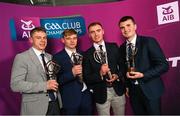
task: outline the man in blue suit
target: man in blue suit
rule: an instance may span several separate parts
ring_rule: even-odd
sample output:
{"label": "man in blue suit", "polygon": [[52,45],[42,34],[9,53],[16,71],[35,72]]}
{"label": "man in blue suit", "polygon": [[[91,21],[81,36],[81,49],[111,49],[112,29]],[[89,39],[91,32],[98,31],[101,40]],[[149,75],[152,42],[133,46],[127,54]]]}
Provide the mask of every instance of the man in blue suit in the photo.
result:
{"label": "man in blue suit", "polygon": [[[55,60],[61,67],[61,69],[57,76],[58,78],[58,83],[60,84],[61,88],[59,90],[61,94],[64,112],[63,114],[68,115],[88,115],[92,114],[92,105],[91,94],[85,83],[83,82],[82,73],[82,67],[81,63],[82,61],[82,57],[80,54],[81,52],[76,49],[77,44],[78,40],[77,33],[74,29],[68,29],[63,31],[63,37],[61,40],[63,44],[64,42],[65,47],[64,49],[53,56],[53,60]],[[78,64],[78,60],[80,61]]]}
{"label": "man in blue suit", "polygon": [[[136,34],[136,29],[137,27],[133,17],[129,16],[125,16],[120,19],[119,24],[120,29],[122,33],[122,34],[126,40],[120,47],[119,52],[120,50],[120,60],[119,58],[121,68],[120,68],[126,78],[127,86],[127,92],[130,98],[130,100],[133,110],[135,114],[160,114],[161,109],[160,104],[161,104],[160,99],[161,95],[163,94],[164,88],[163,82],[160,77],[161,75],[167,71],[168,71],[169,66],[163,53],[158,43],[154,38],[150,37],[141,36]],[[136,69],[130,70],[130,68],[132,69],[133,66]],[[129,58],[129,54],[131,55]]]}

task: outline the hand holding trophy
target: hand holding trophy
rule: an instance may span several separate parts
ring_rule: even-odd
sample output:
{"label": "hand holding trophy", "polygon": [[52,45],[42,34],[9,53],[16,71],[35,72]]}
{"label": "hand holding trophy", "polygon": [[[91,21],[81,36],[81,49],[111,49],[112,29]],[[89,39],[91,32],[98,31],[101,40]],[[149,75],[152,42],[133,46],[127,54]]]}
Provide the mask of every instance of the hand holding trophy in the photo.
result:
{"label": "hand holding trophy", "polygon": [[[83,57],[81,54],[77,53],[72,53],[72,57],[71,55],[72,59],[73,66],[74,65],[82,65]],[[82,73],[78,75],[79,77],[79,81],[82,82],[83,82],[83,77]]]}
{"label": "hand holding trophy", "polygon": [[128,71],[130,75],[131,76],[135,75],[130,72],[135,72],[136,71],[135,66],[135,56],[137,53],[137,51],[138,49],[134,47],[134,48],[133,50],[132,45],[129,45],[128,51],[127,62]]}
{"label": "hand holding trophy", "polygon": [[55,61],[51,60],[49,61],[48,61],[46,65],[47,67],[47,69],[46,74],[47,72],[48,79],[55,80],[56,80],[57,76],[56,78],[56,74],[59,72],[60,68],[60,64],[59,66]]}
{"label": "hand holding trophy", "polygon": [[[56,73],[57,74],[58,73],[60,69],[60,65],[58,65],[55,61],[51,60],[47,62],[46,65],[46,70],[47,80],[52,82],[52,81],[57,79]],[[57,88],[59,87],[55,87],[51,88],[51,90],[48,90],[49,95],[51,100],[54,101],[55,101],[56,97],[54,93],[56,90],[57,92]],[[56,83],[58,82],[53,82],[53,85],[56,86],[57,86]]]}
{"label": "hand holding trophy", "polygon": [[[107,64],[107,53],[101,50],[96,50],[93,55],[94,56],[94,60],[98,63],[103,64],[101,65]],[[112,74],[110,70],[107,72],[108,76],[108,80],[111,80],[112,76]]]}

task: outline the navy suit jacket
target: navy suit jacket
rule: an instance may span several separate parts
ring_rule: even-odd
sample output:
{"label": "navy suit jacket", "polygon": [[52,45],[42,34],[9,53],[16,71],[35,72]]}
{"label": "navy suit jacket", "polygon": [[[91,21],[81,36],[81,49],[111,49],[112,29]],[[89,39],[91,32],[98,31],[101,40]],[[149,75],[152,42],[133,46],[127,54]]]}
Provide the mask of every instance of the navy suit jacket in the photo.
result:
{"label": "navy suit jacket", "polygon": [[[136,45],[137,50],[138,48],[135,58],[135,65],[136,71],[141,72],[144,74],[144,77],[140,79],[138,79],[138,81],[142,90],[144,94],[148,99],[152,99],[157,98],[161,96],[164,90],[164,86],[162,81],[160,77],[164,72],[168,71],[169,66],[167,62],[163,52],[160,47],[158,43],[155,39],[151,37],[137,36]],[[120,64],[121,68],[120,68],[124,75],[125,76],[127,71],[126,62],[126,42],[122,44],[119,49],[120,55]],[[131,80],[129,79],[127,79],[127,86],[129,87],[130,91],[130,95],[132,94],[136,94],[131,91]]]}
{"label": "navy suit jacket", "polygon": [[[83,64],[83,73],[86,84],[87,82],[88,87],[92,89],[93,90],[93,94],[96,103],[105,103],[107,99],[107,92],[106,81],[101,79],[100,73],[99,73],[101,66],[101,64],[96,62],[94,59],[93,54],[95,50],[95,49],[92,45],[92,47],[88,49],[85,53]],[[118,52],[118,46],[114,43],[105,43],[106,48],[107,52],[108,64],[110,68],[112,74],[118,74],[119,78],[121,78],[120,73],[118,69],[118,59],[119,61]],[[115,81],[114,80],[113,84],[112,84],[115,91],[119,96],[123,95],[125,88],[123,83],[121,79],[119,79]]]}
{"label": "navy suit jacket", "polygon": [[70,108],[74,107],[79,106],[81,101],[82,95],[81,88],[82,90],[82,85],[79,81],[78,77],[74,77],[72,71],[72,69],[73,65],[71,59],[65,50],[64,48],[63,50],[57,53],[53,56],[53,60],[57,62],[61,67],[61,68],[58,74],[57,75],[59,85],[60,83],[60,88],[59,88],[62,98],[63,107],[66,108]]}

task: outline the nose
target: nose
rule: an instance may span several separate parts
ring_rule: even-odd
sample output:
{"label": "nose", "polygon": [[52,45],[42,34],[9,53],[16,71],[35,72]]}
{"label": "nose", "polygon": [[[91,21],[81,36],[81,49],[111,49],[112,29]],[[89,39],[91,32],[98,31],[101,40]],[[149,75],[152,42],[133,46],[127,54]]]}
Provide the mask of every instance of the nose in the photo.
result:
{"label": "nose", "polygon": [[126,26],[124,29],[125,33],[128,29]]}
{"label": "nose", "polygon": [[95,32],[95,36],[99,35],[97,34],[99,33]]}

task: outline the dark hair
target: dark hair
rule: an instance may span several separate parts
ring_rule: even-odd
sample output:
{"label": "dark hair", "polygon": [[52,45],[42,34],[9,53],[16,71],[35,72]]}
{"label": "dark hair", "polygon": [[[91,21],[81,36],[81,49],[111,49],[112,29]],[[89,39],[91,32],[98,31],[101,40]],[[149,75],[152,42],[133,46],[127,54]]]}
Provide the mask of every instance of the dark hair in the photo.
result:
{"label": "dark hair", "polygon": [[64,36],[62,37],[69,36],[75,34],[77,35],[77,32],[73,29],[65,29],[62,34]]}
{"label": "dark hair", "polygon": [[118,26],[119,24],[120,26],[120,23],[128,20],[132,20],[132,21],[135,25],[136,23],[133,17],[131,16],[125,16],[123,17],[119,20]]}
{"label": "dark hair", "polygon": [[89,24],[88,29],[89,31],[89,28],[93,26],[98,25],[102,27],[102,24],[99,22],[93,22]]}
{"label": "dark hair", "polygon": [[46,33],[46,30],[42,27],[36,27],[30,31],[30,36],[32,37],[35,32],[41,32],[39,31]]}

